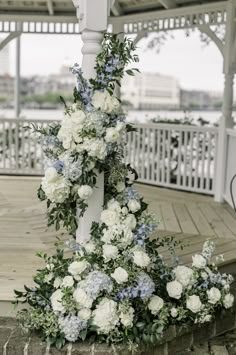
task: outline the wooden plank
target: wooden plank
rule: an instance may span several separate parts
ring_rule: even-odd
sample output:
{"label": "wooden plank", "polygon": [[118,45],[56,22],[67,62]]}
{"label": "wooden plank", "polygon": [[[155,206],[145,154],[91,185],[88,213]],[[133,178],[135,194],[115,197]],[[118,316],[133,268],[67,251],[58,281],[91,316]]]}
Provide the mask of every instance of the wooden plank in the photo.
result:
{"label": "wooden plank", "polygon": [[231,231],[232,232],[235,237],[236,235],[236,214],[235,212],[233,216],[226,207],[227,206],[220,206],[217,204],[212,206],[217,215],[220,216],[223,221]]}
{"label": "wooden plank", "polygon": [[180,232],[181,232],[181,230],[177,219],[173,208],[171,204],[167,202],[162,202],[160,203],[163,219],[164,224],[167,231]]}
{"label": "wooden plank", "polygon": [[[199,206],[204,215],[208,221],[210,225],[218,237],[223,238],[234,238],[234,234],[232,232],[222,220],[220,216],[214,210],[209,204],[204,204],[200,203]],[[222,213],[222,208],[220,208],[220,209]]]}
{"label": "wooden plank", "polygon": [[183,233],[195,234],[199,234],[197,229],[190,216],[184,204],[180,203],[173,203],[174,210],[179,223],[182,231],[183,231]]}
{"label": "wooden plank", "polygon": [[214,233],[211,227],[207,221],[203,214],[199,208],[196,203],[187,203],[186,205],[187,209],[191,216],[200,234],[204,236],[213,236],[214,234]]}

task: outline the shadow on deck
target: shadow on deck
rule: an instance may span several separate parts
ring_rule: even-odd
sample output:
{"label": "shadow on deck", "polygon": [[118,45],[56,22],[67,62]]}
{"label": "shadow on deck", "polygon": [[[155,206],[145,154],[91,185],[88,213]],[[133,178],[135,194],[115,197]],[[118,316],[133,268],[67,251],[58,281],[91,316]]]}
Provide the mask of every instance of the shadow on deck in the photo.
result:
{"label": "shadow on deck", "polygon": [[[38,251],[46,251],[50,253],[54,248],[56,237],[67,239],[67,235],[62,232],[55,232],[54,228],[48,228],[47,224],[45,204],[38,201],[36,192],[39,185],[39,179],[27,177],[0,177],[0,265],[0,314],[8,312],[11,306],[5,307],[14,298],[13,289],[22,289],[24,284],[32,285],[32,276],[37,268],[41,267],[41,260],[34,255]],[[190,193],[171,190],[138,184],[137,188],[150,205],[150,210],[156,214],[160,220],[159,230],[155,233],[157,237],[168,236],[174,236],[176,240],[183,241],[186,246],[183,251],[177,249],[177,254],[184,263],[190,263],[192,254],[201,251],[203,242],[207,239],[214,239],[217,245],[216,255],[224,254],[225,260],[222,264],[223,269],[232,268],[236,258],[236,213],[226,204],[215,203],[211,197]],[[160,252],[166,260],[171,261],[169,252],[164,249]]]}

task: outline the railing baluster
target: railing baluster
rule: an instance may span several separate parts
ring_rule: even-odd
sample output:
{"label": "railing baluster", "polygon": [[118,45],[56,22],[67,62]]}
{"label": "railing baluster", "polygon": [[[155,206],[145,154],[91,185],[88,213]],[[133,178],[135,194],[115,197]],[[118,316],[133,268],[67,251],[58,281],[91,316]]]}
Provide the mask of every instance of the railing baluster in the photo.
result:
{"label": "railing baluster", "polygon": [[206,154],[205,148],[206,150],[206,132],[203,132],[202,135],[203,135],[202,146],[202,150],[201,163],[201,167],[200,188],[203,189],[204,189],[205,172],[205,162],[206,156],[205,152]]}
{"label": "railing baluster", "polygon": [[186,187],[187,185],[186,181],[187,169],[188,168],[187,164],[188,148],[187,144],[188,134],[189,132],[187,131],[185,131],[183,132],[184,136],[184,147],[183,158],[184,162],[183,167],[183,186]]}
{"label": "railing baluster", "polygon": [[196,135],[196,154],[195,167],[194,186],[195,190],[199,188],[198,183],[198,179],[199,165],[198,167],[199,163],[199,132],[197,132]]}

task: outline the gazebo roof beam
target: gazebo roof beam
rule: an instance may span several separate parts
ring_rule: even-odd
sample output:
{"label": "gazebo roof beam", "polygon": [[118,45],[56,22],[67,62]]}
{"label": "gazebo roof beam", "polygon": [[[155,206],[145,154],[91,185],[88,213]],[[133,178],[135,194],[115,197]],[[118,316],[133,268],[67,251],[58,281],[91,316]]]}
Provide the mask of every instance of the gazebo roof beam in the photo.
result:
{"label": "gazebo roof beam", "polygon": [[115,16],[121,16],[123,12],[122,11],[121,7],[118,2],[118,0],[116,0],[111,10],[111,11],[114,17]]}
{"label": "gazebo roof beam", "polygon": [[177,6],[176,1],[174,0],[159,0],[159,1],[166,9],[170,9],[178,7]]}
{"label": "gazebo roof beam", "polygon": [[[172,9],[168,9],[161,11],[151,11],[142,13],[127,15],[116,17],[110,17],[110,23],[116,26],[126,27],[126,33],[136,33],[145,30],[149,32],[156,31],[152,27],[152,23],[155,23],[155,28],[166,31],[169,30],[189,28],[197,27],[201,24],[218,25],[221,23],[225,23],[225,15],[227,1],[222,1],[222,2],[202,4],[203,5],[198,5],[182,7],[177,7]],[[163,27],[158,27],[157,22],[161,20],[163,24],[164,23]],[[170,22],[171,19],[175,19],[176,25]],[[217,14],[217,16],[212,16],[213,13]],[[136,26],[134,30],[133,30],[132,26]]]}
{"label": "gazebo roof beam", "polygon": [[54,11],[53,4],[52,0],[47,0],[47,5],[48,11],[51,16],[54,15]]}

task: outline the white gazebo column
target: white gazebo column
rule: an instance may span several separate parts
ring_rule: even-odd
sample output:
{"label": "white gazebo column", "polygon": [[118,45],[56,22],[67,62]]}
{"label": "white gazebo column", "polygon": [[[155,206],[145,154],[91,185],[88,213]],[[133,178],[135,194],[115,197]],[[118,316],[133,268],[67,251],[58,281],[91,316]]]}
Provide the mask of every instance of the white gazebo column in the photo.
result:
{"label": "white gazebo column", "polygon": [[[75,6],[77,10],[77,15],[82,35],[83,46],[82,51],[83,56],[82,63],[82,68],[85,79],[89,79],[95,76],[95,70],[94,70],[96,58],[101,49],[101,43],[104,31],[106,31],[108,24],[108,17],[110,13],[110,9],[114,2],[113,0],[73,0]],[[99,221],[104,201],[104,174],[98,174],[97,183],[92,195],[88,202],[88,207],[83,217],[79,217],[79,208],[77,211],[78,228],[76,232],[76,240],[80,243],[90,239],[90,229],[93,221],[97,222]]]}
{"label": "white gazebo column", "polygon": [[222,115],[219,126],[219,132],[217,148],[216,166],[215,183],[215,200],[222,203],[225,189],[226,168],[227,148],[227,128],[232,128],[234,124],[233,119],[232,113],[233,99],[233,88],[235,68],[235,53],[236,33],[235,14],[236,4],[236,0],[229,0],[227,6],[227,18],[225,39],[224,50],[224,65],[223,70],[225,79],[224,86],[223,102],[222,111]]}
{"label": "white gazebo column", "polygon": [[20,73],[21,55],[21,36],[18,36],[16,39],[16,58],[15,77],[15,117],[18,118],[19,118],[21,109],[20,106]]}

